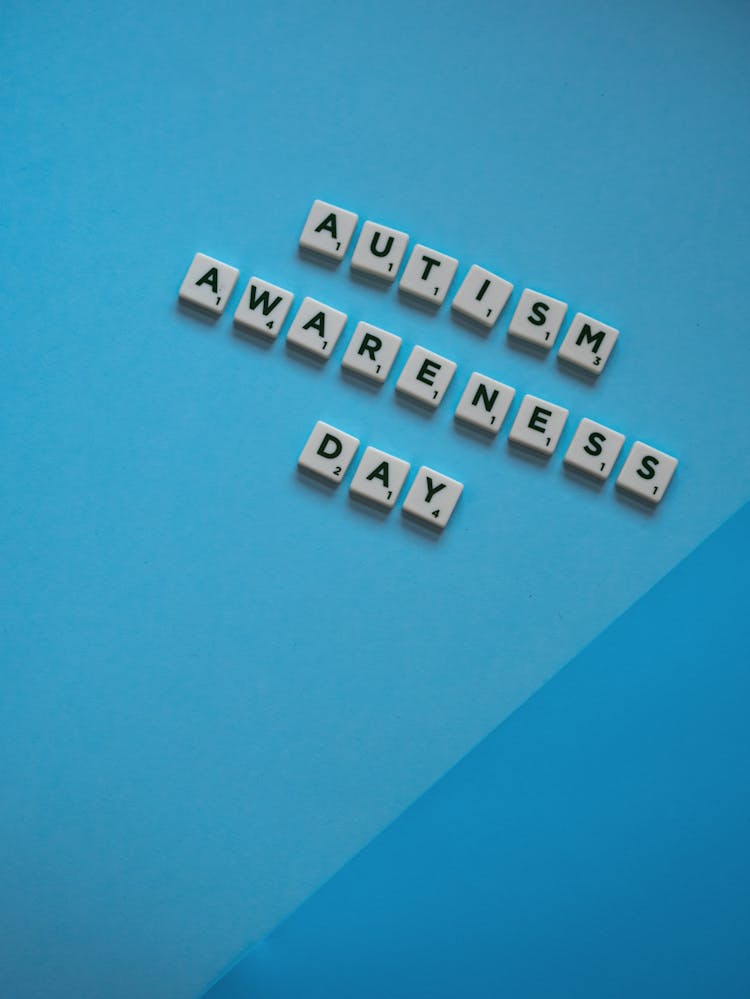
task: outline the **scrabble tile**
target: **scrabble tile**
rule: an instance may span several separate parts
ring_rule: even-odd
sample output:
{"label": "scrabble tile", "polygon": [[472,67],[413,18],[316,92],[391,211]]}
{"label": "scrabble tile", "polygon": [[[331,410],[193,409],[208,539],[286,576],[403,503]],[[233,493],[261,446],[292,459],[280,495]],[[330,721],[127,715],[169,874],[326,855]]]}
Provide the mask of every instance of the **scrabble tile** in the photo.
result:
{"label": "scrabble tile", "polygon": [[305,297],[291,323],[287,336],[287,344],[302,350],[322,360],[327,360],[335,346],[347,321],[346,314],[309,297]]}
{"label": "scrabble tile", "polygon": [[434,409],[439,405],[451,381],[456,369],[456,363],[420,346],[415,346],[398,379],[396,386],[397,391],[424,405]]}
{"label": "scrabble tile", "polygon": [[358,215],[352,212],[320,200],[314,200],[299,240],[299,245],[303,248],[339,261],[343,258],[347,250],[358,221]]}
{"label": "scrabble tile", "polygon": [[497,434],[515,395],[516,389],[474,371],[471,376],[462,395],[455,412],[456,419],[493,435]]}
{"label": "scrabble tile", "polygon": [[508,335],[536,346],[547,351],[553,346],[567,311],[566,303],[530,289],[524,289],[509,326]]}
{"label": "scrabble tile", "polygon": [[404,501],[402,509],[403,513],[440,529],[446,526],[463,491],[463,484],[423,465],[419,470],[413,483]]}
{"label": "scrabble tile", "polygon": [[664,496],[678,464],[677,459],[640,441],[635,441],[616,480],[617,487],[653,504],[659,503]]}
{"label": "scrabble tile", "polygon": [[344,477],[359,446],[358,439],[322,421],[318,420],[299,457],[298,464],[302,469],[334,484],[338,484]]}
{"label": "scrabble tile", "polygon": [[239,273],[238,269],[201,253],[196,253],[179,290],[179,300],[217,316],[222,314],[235,286]]}
{"label": "scrabble tile", "polygon": [[394,506],[410,470],[410,463],[373,447],[367,447],[353,478],[349,491],[358,498],[363,499],[383,508],[390,509]]}
{"label": "scrabble tile", "polygon": [[551,455],[557,446],[568,416],[568,410],[562,407],[531,395],[525,395],[509,434],[510,441],[545,455]]}
{"label": "scrabble tile", "polygon": [[234,325],[259,333],[271,339],[276,339],[294,300],[294,293],[264,281],[258,277],[252,276],[241,298],[234,315]]}
{"label": "scrabble tile", "polygon": [[625,440],[624,435],[585,417],[580,422],[563,460],[566,465],[588,474],[601,481],[606,480],[610,474],[618,457]]}
{"label": "scrabble tile", "polygon": [[458,265],[458,260],[420,244],[416,244],[412,252],[400,281],[399,287],[402,291],[439,306],[444,300]]}
{"label": "scrabble tile", "polygon": [[601,374],[619,335],[619,331],[579,312],[574,318],[558,351],[558,360],[576,366],[593,375]]}
{"label": "scrabble tile", "polygon": [[348,345],[342,361],[342,366],[347,370],[379,384],[386,380],[401,346],[401,337],[364,322],[359,322]]}
{"label": "scrabble tile", "polygon": [[513,291],[513,284],[477,265],[473,265],[467,274],[452,302],[452,309],[489,329],[493,327]]}
{"label": "scrabble tile", "polygon": [[352,257],[351,267],[389,282],[394,280],[401,264],[409,241],[408,234],[376,223],[369,220],[364,223]]}

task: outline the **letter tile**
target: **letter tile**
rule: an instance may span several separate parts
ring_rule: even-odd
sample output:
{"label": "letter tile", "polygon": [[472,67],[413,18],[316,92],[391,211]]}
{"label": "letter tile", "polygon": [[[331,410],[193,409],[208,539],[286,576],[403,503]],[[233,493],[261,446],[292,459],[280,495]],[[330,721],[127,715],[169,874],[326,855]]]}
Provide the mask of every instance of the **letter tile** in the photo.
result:
{"label": "letter tile", "polygon": [[322,421],[317,421],[298,459],[298,466],[304,470],[332,483],[338,485],[345,475],[359,446],[358,439]]}
{"label": "letter tile", "polygon": [[358,221],[358,215],[352,212],[320,200],[314,200],[299,240],[299,244],[302,248],[318,253],[340,262],[345,255]]}
{"label": "letter tile", "polygon": [[567,303],[530,289],[524,289],[508,328],[508,335],[526,342],[547,351],[552,347],[556,339],[567,311]]}
{"label": "letter tile", "polygon": [[409,240],[408,234],[368,220],[364,223],[352,257],[351,268],[392,283],[396,276],[404,256]]}
{"label": "letter tile", "polygon": [[678,464],[678,459],[637,440],[633,445],[615,483],[619,489],[626,491],[651,504],[660,503],[671,481]]}
{"label": "letter tile", "polygon": [[455,362],[427,350],[420,346],[415,346],[398,379],[396,386],[397,391],[434,410],[440,403],[451,381],[456,369]]}
{"label": "letter tile", "polygon": [[412,252],[400,281],[399,287],[402,291],[438,306],[443,303],[459,263],[456,259],[417,243]]}
{"label": "letter tile", "polygon": [[497,434],[514,398],[516,389],[477,372],[473,372],[462,395],[455,412],[456,419],[493,435]]}
{"label": "letter tile", "polygon": [[342,361],[342,366],[347,370],[379,384],[384,383],[399,351],[402,341],[400,337],[364,322],[359,322],[348,345]]}
{"label": "letter tile", "polygon": [[283,325],[294,299],[293,293],[287,290],[269,283],[257,277],[252,276],[241,298],[234,315],[234,324],[241,329],[247,329],[273,339],[277,337]]}
{"label": "letter tile", "polygon": [[346,314],[309,297],[305,297],[291,323],[287,336],[287,344],[304,351],[322,360],[326,360],[331,354],[342,332],[347,320]]}
{"label": "letter tile", "polygon": [[464,487],[462,483],[446,476],[426,466],[422,465],[404,501],[402,509],[403,514],[416,518],[430,525],[441,529],[446,526],[460,497]]}
{"label": "letter tile", "polygon": [[558,443],[568,416],[568,409],[531,395],[526,395],[523,399],[508,437],[512,443],[520,445],[547,456],[553,453]]}
{"label": "letter tile", "polygon": [[353,478],[350,491],[354,496],[386,509],[391,509],[395,504],[409,472],[410,463],[373,447],[367,447]]}
{"label": "letter tile", "polygon": [[582,313],[578,313],[574,318],[558,351],[558,361],[576,366],[590,374],[599,375],[604,368],[619,335],[619,331],[596,320]]}
{"label": "letter tile", "polygon": [[617,460],[625,439],[623,434],[587,418],[583,418],[580,422],[563,460],[566,465],[588,474],[601,481],[607,480]]}
{"label": "letter tile", "polygon": [[506,304],[513,290],[513,284],[477,265],[473,265],[467,274],[452,302],[452,309],[489,329],[493,327]]}
{"label": "letter tile", "polygon": [[201,253],[196,253],[179,290],[179,299],[190,306],[200,308],[218,317],[222,314],[235,286],[239,273],[238,269]]}

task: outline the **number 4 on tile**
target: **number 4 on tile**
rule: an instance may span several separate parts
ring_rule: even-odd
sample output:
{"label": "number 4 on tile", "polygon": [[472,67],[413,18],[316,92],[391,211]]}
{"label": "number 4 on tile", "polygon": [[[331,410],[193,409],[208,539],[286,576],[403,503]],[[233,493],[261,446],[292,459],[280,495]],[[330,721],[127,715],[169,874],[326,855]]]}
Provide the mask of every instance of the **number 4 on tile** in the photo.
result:
{"label": "number 4 on tile", "polygon": [[447,525],[463,490],[463,484],[423,465],[419,470],[412,486],[407,495],[402,508],[403,514],[442,529]]}

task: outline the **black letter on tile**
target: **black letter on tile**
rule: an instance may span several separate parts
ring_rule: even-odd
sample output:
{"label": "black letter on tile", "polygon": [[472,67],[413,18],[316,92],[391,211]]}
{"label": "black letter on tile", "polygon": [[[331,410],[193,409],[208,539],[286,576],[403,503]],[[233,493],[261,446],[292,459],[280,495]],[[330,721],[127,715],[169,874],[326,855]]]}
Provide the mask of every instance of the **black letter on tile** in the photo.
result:
{"label": "black letter on tile", "polygon": [[641,468],[637,469],[637,474],[642,478],[646,480],[652,479],[655,475],[655,468],[659,463],[659,459],[652,455],[645,455],[641,461]]}
{"label": "black letter on tile", "polygon": [[251,285],[249,295],[249,308],[254,311],[260,304],[264,316],[268,316],[270,313],[282,300],[281,296],[276,297],[271,304],[268,290],[264,290],[261,294],[256,296],[257,289],[255,285]]}
{"label": "black letter on tile", "polygon": [[606,439],[606,435],[599,432],[593,432],[589,435],[588,440],[589,444],[582,449],[591,456],[596,456],[602,453],[602,444]]}
{"label": "black letter on tile", "polygon": [[528,424],[528,428],[544,433],[546,429],[547,419],[552,416],[552,412],[541,407],[537,406],[534,410]]}
{"label": "black letter on tile", "polygon": [[434,487],[432,477],[426,477],[427,491],[425,502],[429,504],[432,498],[436,493],[445,488],[445,483],[441,483]]}
{"label": "black letter on tile", "polygon": [[592,333],[590,325],[587,323],[583,325],[581,332],[576,340],[576,345],[581,345],[584,340],[592,344],[592,351],[597,354],[605,337],[605,332],[601,330],[595,334]]}
{"label": "black letter on tile", "polygon": [[387,461],[383,461],[369,474],[365,477],[368,481],[376,478],[380,479],[385,487],[388,488],[389,482],[389,466]]}
{"label": "black letter on tile", "polygon": [[[329,433],[326,433],[316,453],[324,458],[331,459],[338,457],[342,450],[342,444],[340,440]],[[327,448],[330,443],[334,448],[333,452],[328,452]]]}
{"label": "black letter on tile", "polygon": [[370,250],[373,255],[379,257],[386,257],[390,252],[395,238],[391,235],[387,236],[385,249],[379,250],[377,246],[380,236],[383,234],[377,230],[373,235],[371,241]]}
{"label": "black letter on tile", "polygon": [[382,340],[372,334],[368,333],[363,338],[362,342],[358,350],[358,354],[361,355],[367,353],[372,361],[376,360],[375,356],[376,352],[382,348]]}
{"label": "black letter on tile", "polygon": [[205,283],[210,285],[214,294],[218,294],[218,273],[217,268],[213,267],[205,274],[196,282],[195,281],[196,287]]}
{"label": "black letter on tile", "polygon": [[527,321],[536,326],[541,326],[545,324],[547,318],[546,314],[550,307],[548,304],[541,302],[535,302],[531,309],[531,312],[535,318],[532,318],[532,315],[527,316]]}
{"label": "black letter on tile", "polygon": [[314,232],[329,231],[333,239],[337,239],[337,225],[335,213],[331,213],[315,228]]}
{"label": "black letter on tile", "polygon": [[420,369],[415,378],[429,386],[433,386],[434,382],[432,379],[442,367],[439,363],[425,358]]}
{"label": "black letter on tile", "polygon": [[485,294],[491,283],[490,279],[485,279],[485,280],[476,296],[476,301],[481,301]]}
{"label": "black letter on tile", "polygon": [[486,385],[482,382],[478,387],[472,402],[472,406],[477,406],[478,402],[482,400],[487,411],[491,411],[495,403],[499,393],[499,390],[495,389],[491,396],[488,394]]}
{"label": "black letter on tile", "polygon": [[323,339],[325,335],[324,328],[325,330],[325,315],[323,312],[319,312],[302,326],[306,330],[312,328],[317,330],[318,334]]}
{"label": "black letter on tile", "polygon": [[430,271],[433,266],[440,266],[441,261],[434,258],[432,258],[423,255],[421,259],[425,262],[425,267],[422,276],[422,280],[427,280]]}

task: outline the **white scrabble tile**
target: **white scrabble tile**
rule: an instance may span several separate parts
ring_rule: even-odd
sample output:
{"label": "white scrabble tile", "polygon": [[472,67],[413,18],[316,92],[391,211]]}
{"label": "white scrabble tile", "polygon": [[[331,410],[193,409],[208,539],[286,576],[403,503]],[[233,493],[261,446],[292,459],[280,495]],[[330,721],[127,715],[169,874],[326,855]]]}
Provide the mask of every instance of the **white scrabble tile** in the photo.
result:
{"label": "white scrabble tile", "polygon": [[558,359],[562,361],[576,366],[597,376],[603,369],[619,335],[619,331],[579,312],[574,318],[558,351]]}
{"label": "white scrabble tile", "polygon": [[358,221],[358,214],[320,200],[314,200],[299,240],[300,246],[338,261],[343,258],[347,250]]}
{"label": "white scrabble tile", "polygon": [[409,241],[408,234],[376,223],[369,220],[364,223],[352,257],[351,267],[389,282],[394,280],[401,264]]}
{"label": "white scrabble tile", "polygon": [[455,412],[456,419],[494,435],[498,432],[514,398],[516,389],[477,372],[473,372],[462,395]]}
{"label": "white scrabble tile", "polygon": [[179,300],[218,316],[222,314],[235,286],[239,273],[238,269],[201,253],[196,253],[179,290]]}
{"label": "white scrabble tile", "polygon": [[349,491],[357,497],[371,502],[383,508],[390,509],[394,506],[410,470],[410,463],[373,447],[367,447],[353,478]]}
{"label": "white scrabble tile", "polygon": [[330,356],[339,338],[347,320],[346,314],[307,296],[301,304],[291,323],[287,336],[287,343],[319,358],[326,359]]}
{"label": "white scrabble tile", "polygon": [[492,328],[506,304],[513,290],[513,284],[477,265],[473,265],[467,274],[452,302],[452,309],[488,328]]}
{"label": "white scrabble tile", "polygon": [[359,439],[319,420],[313,430],[298,459],[299,467],[337,485],[343,479],[359,446]]}
{"label": "white scrabble tile", "polygon": [[342,366],[347,370],[355,373],[376,383],[381,384],[386,380],[401,346],[401,337],[364,322],[359,322],[348,345],[342,361]]}
{"label": "white scrabble tile", "polygon": [[509,440],[513,442],[545,455],[551,455],[557,446],[568,416],[568,409],[531,395],[526,395],[523,399],[509,434]]}
{"label": "white scrabble tile", "polygon": [[397,391],[433,409],[439,405],[451,381],[456,369],[456,363],[420,346],[415,346],[399,376],[396,386]]}
{"label": "white scrabble tile", "polygon": [[626,438],[623,434],[587,418],[583,418],[580,422],[563,460],[566,465],[588,474],[603,482],[611,473]]}
{"label": "white scrabble tile", "polygon": [[419,470],[413,483],[404,501],[402,509],[404,513],[438,528],[445,528],[463,491],[463,484],[423,465]]}
{"label": "white scrabble tile", "polygon": [[400,281],[399,287],[402,291],[437,305],[441,304],[444,300],[458,265],[458,260],[420,244],[416,244],[412,252]]}
{"label": "white scrabble tile", "polygon": [[241,298],[234,315],[234,324],[241,328],[251,330],[272,339],[276,338],[286,318],[294,299],[293,293],[287,290],[269,283],[257,277],[252,276]]}
{"label": "white scrabble tile", "polygon": [[640,441],[635,441],[616,480],[617,487],[653,504],[659,503],[663,497],[678,465],[677,459]]}
{"label": "white scrabble tile", "polygon": [[567,311],[567,303],[530,289],[524,289],[509,326],[508,335],[524,341],[546,350],[552,347],[556,339]]}

